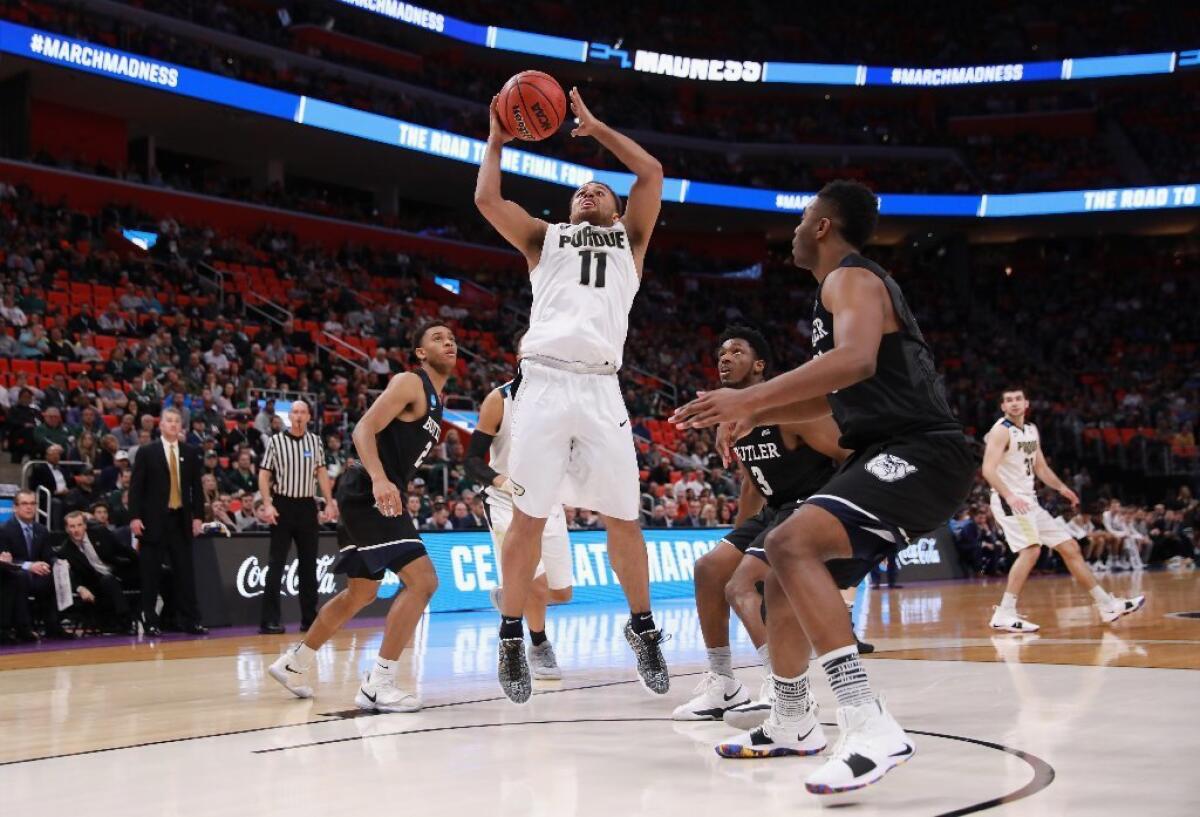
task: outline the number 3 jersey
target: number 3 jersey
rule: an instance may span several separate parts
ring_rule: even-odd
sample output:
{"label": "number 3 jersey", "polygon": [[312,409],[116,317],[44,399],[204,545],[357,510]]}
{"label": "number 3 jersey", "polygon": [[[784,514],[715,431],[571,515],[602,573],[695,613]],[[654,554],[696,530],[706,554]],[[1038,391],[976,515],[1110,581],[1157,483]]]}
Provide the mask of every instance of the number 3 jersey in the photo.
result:
{"label": "number 3 jersey", "polygon": [[830,458],[801,442],[792,450],[786,449],[782,432],[777,425],[759,426],[736,442],[734,449],[748,477],[771,508],[776,508],[802,501],[818,491],[833,475],[836,469]]}
{"label": "number 3 jersey", "polygon": [[624,226],[597,227],[585,223],[548,225],[539,263],[530,273],[533,297],[529,328],[522,341],[521,355],[573,364],[620,367],[627,333],[629,313],[640,284],[629,238]]}
{"label": "number 3 jersey", "polygon": [[440,398],[424,369],[419,368],[414,371],[420,378],[424,387],[426,410],[425,417],[407,422],[395,417],[376,437],[376,442],[385,474],[403,493],[408,482],[440,439],[443,408]]}
{"label": "number 3 jersey", "polygon": [[1037,453],[1040,447],[1040,436],[1036,426],[1028,422],[1020,426],[1002,416],[992,428],[1004,428],[1009,436],[1008,444],[997,470],[1000,478],[1010,491],[1025,499],[1036,502],[1036,495],[1034,469]]}

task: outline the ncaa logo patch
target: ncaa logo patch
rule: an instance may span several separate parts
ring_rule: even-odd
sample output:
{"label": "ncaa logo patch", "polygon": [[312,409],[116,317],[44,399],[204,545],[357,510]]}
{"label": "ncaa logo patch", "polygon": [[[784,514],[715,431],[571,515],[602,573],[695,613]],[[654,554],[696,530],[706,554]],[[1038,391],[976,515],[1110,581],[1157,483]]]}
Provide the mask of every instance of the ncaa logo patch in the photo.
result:
{"label": "ncaa logo patch", "polygon": [[904,460],[891,454],[884,453],[876,456],[867,462],[864,467],[871,474],[882,481],[893,482],[898,481],[917,471],[916,467]]}

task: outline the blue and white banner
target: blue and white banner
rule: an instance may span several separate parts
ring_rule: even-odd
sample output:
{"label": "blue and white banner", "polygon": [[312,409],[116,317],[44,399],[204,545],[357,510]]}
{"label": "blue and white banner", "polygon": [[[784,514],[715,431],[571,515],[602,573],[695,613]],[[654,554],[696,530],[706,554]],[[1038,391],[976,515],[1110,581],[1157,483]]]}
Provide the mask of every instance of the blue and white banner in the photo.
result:
{"label": "blue and white banner", "polygon": [[[486,148],[483,141],[309,97],[288,93],[9,23],[0,20],[0,52],[205,101],[437,157],[478,165]],[[1153,187],[996,195],[948,195],[880,193],[880,213],[885,216],[989,218],[1198,207],[1198,184]],[[672,178],[664,179],[663,201],[778,213],[801,213],[815,195],[815,191],[770,190]],[[600,170],[506,146],[500,162],[504,172],[571,188],[592,180],[603,181],[620,195],[627,195],[635,177],[630,173]],[[362,1],[362,5],[415,8],[404,4]]]}
{"label": "blue and white banner", "polygon": [[1081,58],[1027,63],[1008,63],[942,67],[883,67],[854,64],[822,64],[685,56],[470,23],[432,10],[396,0],[338,0],[344,4],[467,43],[495,49],[578,62],[592,61],[618,68],[690,80],[751,83],[762,82],[813,85],[852,85],[934,87],[1046,81],[1062,81],[1170,73],[1195,61],[1196,51],[1170,52]]}
{"label": "blue and white banner", "polygon": [[[206,622],[213,625],[253,625],[260,620],[269,560],[269,537],[265,534],[238,534],[229,539],[198,539],[196,553],[198,593]],[[428,608],[431,613],[490,608],[489,591],[498,586],[499,564],[489,532],[426,532],[421,535],[439,578],[439,587]],[[730,529],[658,529],[645,531],[652,601],[693,598],[694,562],[714,547]],[[571,532],[570,537],[574,578],[573,603],[623,601],[624,595],[609,562],[605,531]],[[323,532],[318,541],[317,578],[319,599],[323,602],[334,596],[345,584],[345,578],[332,572],[339,553],[335,535]],[[297,558],[291,555],[284,566],[281,582],[281,610],[285,624],[300,620],[298,601],[300,568]],[[389,570],[380,586],[377,599],[363,614],[370,616],[384,615],[402,584]]]}
{"label": "blue and white banner", "polygon": [[[490,607],[488,592],[498,585],[499,569],[490,534],[485,532],[433,533],[426,536],[427,549],[440,577],[439,589],[429,608],[433,612]],[[693,573],[695,561],[714,547],[729,532],[729,528],[709,529],[678,529],[645,530],[652,599],[689,598],[694,596]],[[575,585],[573,602],[619,601],[625,598],[608,560],[606,532],[602,531],[572,531],[570,535]],[[398,588],[398,583],[390,573],[380,589],[380,597],[390,597]]]}

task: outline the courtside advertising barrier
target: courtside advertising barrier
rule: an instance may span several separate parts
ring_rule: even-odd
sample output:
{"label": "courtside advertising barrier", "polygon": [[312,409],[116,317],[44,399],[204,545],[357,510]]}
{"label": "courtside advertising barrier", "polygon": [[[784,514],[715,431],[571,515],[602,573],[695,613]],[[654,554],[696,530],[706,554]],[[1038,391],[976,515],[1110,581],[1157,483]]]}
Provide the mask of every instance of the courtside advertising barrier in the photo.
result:
{"label": "courtside advertising barrier", "polygon": [[[266,533],[196,540],[196,573],[204,620],[211,626],[259,624],[268,563],[269,539]],[[439,577],[439,588],[428,608],[430,612],[490,609],[489,591],[499,584],[499,566],[489,532],[424,532],[422,536]],[[729,532],[729,528],[644,530],[653,601],[694,598],[694,564]],[[571,531],[570,538],[575,585],[571,604],[624,601],[623,592],[608,560],[605,531]],[[916,541],[898,555],[905,581],[960,577],[961,573],[949,533],[946,529]],[[324,602],[345,587],[345,579],[331,572],[338,554],[335,534],[321,533],[317,565],[319,599]],[[293,554],[285,564],[281,592],[282,622],[298,623],[299,564]],[[402,583],[389,571],[380,587],[378,598],[361,614],[368,617],[384,615]]]}

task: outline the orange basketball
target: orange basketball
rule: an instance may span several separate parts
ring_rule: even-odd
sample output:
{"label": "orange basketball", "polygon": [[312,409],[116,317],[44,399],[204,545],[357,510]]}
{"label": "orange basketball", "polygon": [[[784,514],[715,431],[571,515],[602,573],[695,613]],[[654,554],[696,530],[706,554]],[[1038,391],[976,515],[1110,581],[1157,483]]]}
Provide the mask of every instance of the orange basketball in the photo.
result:
{"label": "orange basketball", "polygon": [[540,71],[528,70],[517,74],[508,80],[501,89],[498,102],[501,121],[510,134],[524,141],[538,141],[548,138],[560,128],[566,115],[567,107],[566,97],[559,83],[552,77]]}

